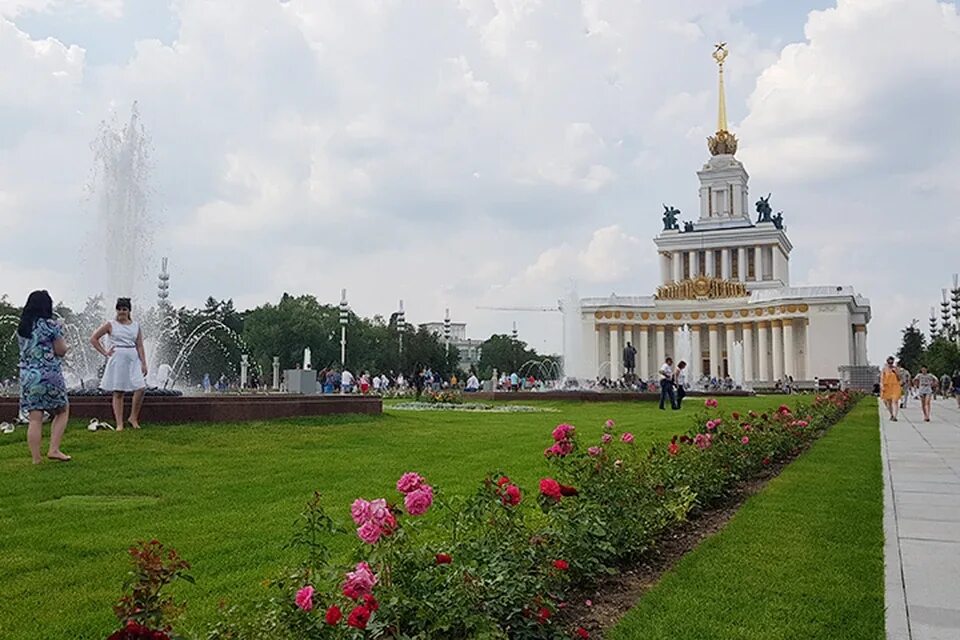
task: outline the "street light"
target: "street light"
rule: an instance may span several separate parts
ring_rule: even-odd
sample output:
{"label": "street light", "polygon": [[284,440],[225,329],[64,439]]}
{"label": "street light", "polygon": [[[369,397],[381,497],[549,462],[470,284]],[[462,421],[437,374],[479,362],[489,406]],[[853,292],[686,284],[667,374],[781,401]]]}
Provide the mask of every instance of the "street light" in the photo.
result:
{"label": "street light", "polygon": [[402,370],[403,342],[403,338],[406,328],[404,305],[402,298],[399,302],[399,308],[397,315],[398,349],[400,360],[400,366]]}
{"label": "street light", "polygon": [[341,367],[344,367],[345,363],[346,345],[346,327],[348,322],[349,310],[346,294],[346,290],[345,288],[341,290],[340,312],[339,319],[341,327]]}
{"label": "street light", "polygon": [[445,311],[444,325],[443,328],[445,343],[445,353],[448,358],[449,352],[451,332],[451,325],[450,312],[448,307]]}

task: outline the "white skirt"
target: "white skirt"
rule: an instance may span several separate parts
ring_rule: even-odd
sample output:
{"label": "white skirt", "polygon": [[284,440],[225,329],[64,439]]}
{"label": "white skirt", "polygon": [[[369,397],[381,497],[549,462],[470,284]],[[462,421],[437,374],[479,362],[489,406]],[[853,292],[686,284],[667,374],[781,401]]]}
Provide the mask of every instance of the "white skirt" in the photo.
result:
{"label": "white skirt", "polygon": [[145,388],[146,384],[142,371],[139,356],[135,348],[116,348],[108,361],[99,387],[106,391],[122,391],[129,392]]}

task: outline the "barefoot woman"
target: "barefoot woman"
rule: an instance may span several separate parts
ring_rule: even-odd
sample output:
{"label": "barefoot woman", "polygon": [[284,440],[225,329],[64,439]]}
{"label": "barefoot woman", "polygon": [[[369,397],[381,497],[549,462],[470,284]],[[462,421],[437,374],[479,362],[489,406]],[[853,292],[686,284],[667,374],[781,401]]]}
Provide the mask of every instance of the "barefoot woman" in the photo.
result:
{"label": "barefoot woman", "polygon": [[27,413],[29,418],[28,443],[34,464],[41,463],[42,422],[44,411],[52,415],[50,446],[46,457],[58,461],[68,461],[72,458],[60,451],[60,443],[68,421],[69,409],[65,383],[62,374],[61,361],[67,350],[60,323],[53,319],[53,303],[46,290],[31,292],[24,308],[18,328],[18,339],[20,355],[19,367],[21,394],[20,402],[21,410]]}
{"label": "barefoot woman", "polygon": [[[116,319],[106,323],[97,330],[91,338],[91,343],[96,350],[109,358],[100,385],[101,389],[113,392],[112,403],[117,432],[123,430],[124,421],[123,412],[124,392],[133,392],[132,407],[129,422],[133,428],[140,429],[139,416],[143,401],[147,368],[142,335],[139,324],[132,319],[130,298],[118,298],[116,305]],[[104,348],[101,339],[106,335],[110,335],[110,349]]]}

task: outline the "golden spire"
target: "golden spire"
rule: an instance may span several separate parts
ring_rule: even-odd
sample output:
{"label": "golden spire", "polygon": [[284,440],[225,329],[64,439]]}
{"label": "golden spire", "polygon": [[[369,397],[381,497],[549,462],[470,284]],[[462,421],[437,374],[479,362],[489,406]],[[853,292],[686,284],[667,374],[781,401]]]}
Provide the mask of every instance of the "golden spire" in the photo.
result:
{"label": "golden spire", "polygon": [[725,41],[716,45],[712,56],[718,65],[719,75],[719,95],[717,131],[715,135],[708,137],[708,147],[713,155],[729,154],[734,155],[737,149],[737,138],[728,131],[723,72],[724,63],[729,53]]}

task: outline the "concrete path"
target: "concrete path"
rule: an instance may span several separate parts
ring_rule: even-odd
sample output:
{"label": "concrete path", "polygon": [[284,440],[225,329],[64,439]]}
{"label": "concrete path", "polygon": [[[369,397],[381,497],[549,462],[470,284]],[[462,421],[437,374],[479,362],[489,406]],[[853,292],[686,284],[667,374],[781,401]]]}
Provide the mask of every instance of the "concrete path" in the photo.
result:
{"label": "concrete path", "polygon": [[885,494],[884,501],[886,612],[887,638],[891,640],[960,640],[960,411],[955,400],[934,400],[931,423],[923,423],[918,400],[910,399],[907,410],[901,410],[898,422],[890,422],[885,408],[880,407]]}

